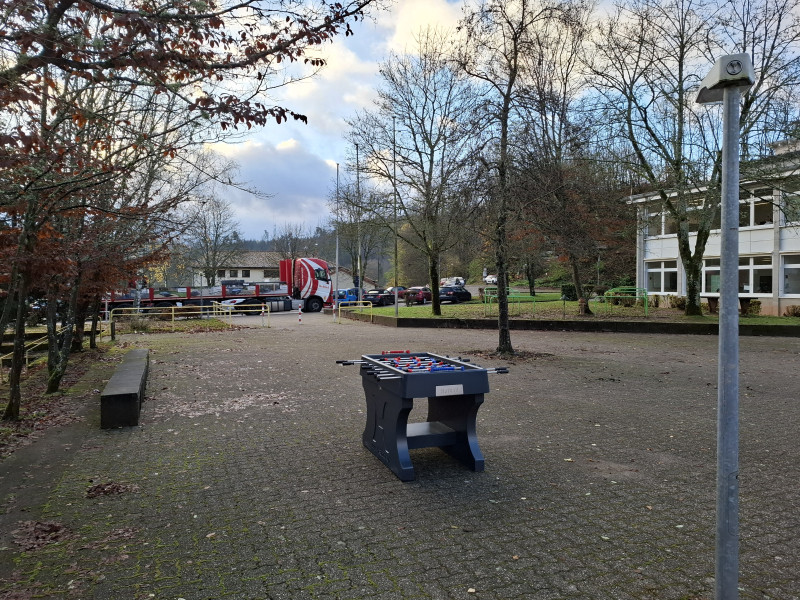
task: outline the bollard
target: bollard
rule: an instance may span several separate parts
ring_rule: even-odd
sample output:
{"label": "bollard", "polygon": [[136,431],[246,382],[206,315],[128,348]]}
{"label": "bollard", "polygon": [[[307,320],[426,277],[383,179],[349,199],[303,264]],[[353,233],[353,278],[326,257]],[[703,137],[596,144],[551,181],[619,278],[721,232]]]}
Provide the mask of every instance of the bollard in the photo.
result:
{"label": "bollard", "polygon": [[265,305],[266,304],[262,303],[262,307],[261,316],[264,316],[265,314]]}
{"label": "bollard", "polygon": [[302,324],[302,307],[299,307],[298,310],[298,323],[301,324]]}

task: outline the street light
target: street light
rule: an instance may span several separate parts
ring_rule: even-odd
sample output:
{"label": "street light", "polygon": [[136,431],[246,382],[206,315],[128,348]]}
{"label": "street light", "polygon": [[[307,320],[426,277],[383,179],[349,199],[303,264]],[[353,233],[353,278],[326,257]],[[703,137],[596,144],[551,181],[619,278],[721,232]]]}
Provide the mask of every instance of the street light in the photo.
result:
{"label": "street light", "polygon": [[717,483],[715,581],[715,597],[719,600],[735,600],[738,596],[738,571],[739,537],[738,500],[739,492],[738,469],[739,400],[738,295],[738,263],[739,139],[740,98],[742,90],[749,89],[755,81],[751,58],[746,54],[721,56],[701,83],[697,99],[700,104],[723,103],[722,187],[721,209],[720,298],[717,427]]}

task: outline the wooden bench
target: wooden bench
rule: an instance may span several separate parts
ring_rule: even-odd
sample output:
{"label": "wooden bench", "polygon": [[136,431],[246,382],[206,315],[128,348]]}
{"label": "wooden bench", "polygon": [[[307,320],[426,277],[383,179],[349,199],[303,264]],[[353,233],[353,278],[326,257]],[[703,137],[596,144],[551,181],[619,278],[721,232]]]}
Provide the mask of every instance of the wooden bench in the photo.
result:
{"label": "wooden bench", "polygon": [[141,406],[144,398],[149,362],[149,351],[145,349],[135,349],[128,352],[118,366],[101,394],[101,428],[111,428],[138,425]]}

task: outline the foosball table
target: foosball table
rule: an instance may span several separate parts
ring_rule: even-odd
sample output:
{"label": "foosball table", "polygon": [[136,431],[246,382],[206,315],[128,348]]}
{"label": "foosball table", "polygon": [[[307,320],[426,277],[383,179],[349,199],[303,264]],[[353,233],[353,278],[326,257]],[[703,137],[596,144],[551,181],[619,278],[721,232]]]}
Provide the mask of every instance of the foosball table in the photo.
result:
{"label": "foosball table", "polygon": [[[367,417],[362,439],[364,446],[385,464],[402,481],[412,481],[416,477],[408,450],[429,447],[439,447],[475,471],[484,471],[484,458],[479,447],[476,432],[476,415],[489,389],[488,374],[509,372],[503,367],[488,369],[472,364],[468,360],[429,353],[414,353],[407,351],[390,351],[375,355],[362,355],[361,359],[336,361],[344,365],[359,364],[367,407]],[[428,398],[427,422],[407,423],[415,398]]]}

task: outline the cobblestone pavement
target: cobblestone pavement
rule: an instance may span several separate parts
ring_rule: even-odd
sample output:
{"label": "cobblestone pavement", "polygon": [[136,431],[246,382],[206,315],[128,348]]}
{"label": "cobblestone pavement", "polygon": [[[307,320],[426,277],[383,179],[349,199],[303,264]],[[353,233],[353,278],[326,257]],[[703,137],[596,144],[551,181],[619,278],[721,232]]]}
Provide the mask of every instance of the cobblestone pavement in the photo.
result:
{"label": "cobblestone pavement", "polygon": [[[497,345],[495,331],[403,330],[351,322],[337,324],[324,314],[305,314],[301,325],[292,316],[273,317],[270,328],[255,327],[218,333],[126,336],[126,345],[151,348],[151,372],[140,427],[107,431],[99,429],[99,401],[87,409],[85,420],[52,433],[0,464],[0,598],[167,599],[563,599],[711,599],[714,590],[716,337],[694,336],[513,332],[512,343],[528,357],[504,362],[487,354]],[[741,343],[741,598],[800,599],[798,403],[800,340],[792,338],[742,338]],[[418,480],[403,484],[360,444],[366,409],[358,369],[334,363],[389,348],[467,356],[481,366],[509,365],[511,373],[490,377],[491,390],[478,414],[478,437],[486,462],[485,472],[473,473],[435,447],[411,451]],[[26,551],[18,544],[32,522],[43,523],[40,538],[56,541]],[[412,419],[424,419],[424,409],[414,409]]]}

